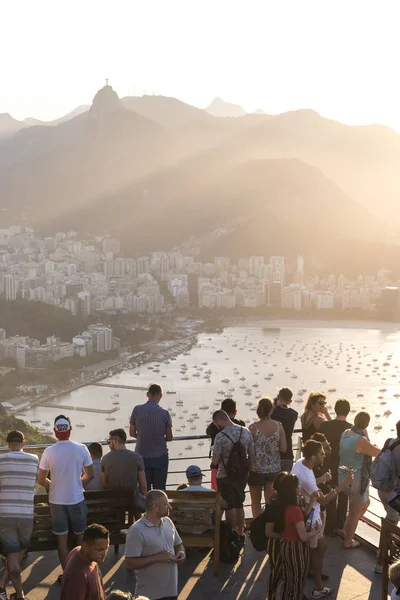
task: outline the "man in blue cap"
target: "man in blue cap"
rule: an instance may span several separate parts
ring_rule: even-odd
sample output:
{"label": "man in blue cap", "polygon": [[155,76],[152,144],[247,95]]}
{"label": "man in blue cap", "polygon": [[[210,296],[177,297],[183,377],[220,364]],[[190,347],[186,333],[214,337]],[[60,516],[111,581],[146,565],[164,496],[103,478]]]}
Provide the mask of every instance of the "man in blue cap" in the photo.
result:
{"label": "man in blue cap", "polygon": [[211,488],[208,488],[202,485],[202,481],[204,476],[199,466],[194,465],[190,465],[186,470],[186,475],[188,482],[188,487],[181,491],[185,491],[193,492],[200,491],[212,491]]}

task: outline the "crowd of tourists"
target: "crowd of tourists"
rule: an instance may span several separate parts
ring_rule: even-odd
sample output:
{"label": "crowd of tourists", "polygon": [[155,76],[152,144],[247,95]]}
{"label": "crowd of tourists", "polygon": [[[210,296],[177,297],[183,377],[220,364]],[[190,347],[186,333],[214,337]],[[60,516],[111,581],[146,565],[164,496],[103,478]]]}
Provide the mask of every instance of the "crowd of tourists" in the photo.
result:
{"label": "crowd of tourists", "polygon": [[[302,457],[294,461],[292,438],[298,414],[291,406],[293,393],[289,388],[281,388],[275,398],[260,398],[257,408],[257,420],[247,428],[238,417],[235,400],[224,399],[207,429],[211,442],[211,482],[209,488],[203,485],[203,473],[198,465],[190,465],[186,471],[187,482],[178,487],[183,492],[202,492],[219,489],[225,524],[240,554],[246,540],[245,489],[249,487],[253,520],[248,534],[255,547],[267,551],[270,567],[267,598],[275,600],[279,589],[283,600],[306,600],[305,583],[308,576],[314,580],[311,599],[330,597],[334,591],[323,569],[327,537],[336,536],[343,538],[343,549],[351,551],[361,545],[355,535],[359,521],[369,506],[370,480],[377,489],[389,521],[395,524],[399,522],[400,420],[397,424],[397,437],[388,440],[382,450],[370,442],[368,435],[369,414],[361,411],[349,423],[350,405],[346,399],[336,400],[334,416],[329,414],[324,393],[310,393],[302,416]],[[130,435],[137,440],[135,452],[126,448],[127,435],[123,428],[110,431],[108,441],[110,451],[103,456],[102,444],[94,442],[87,447],[71,440],[72,426],[68,416],[58,415],[54,422],[55,444],[46,448],[41,457],[24,451],[25,439],[21,431],[11,431],[7,437],[9,452],[0,455],[0,538],[5,567],[0,575],[0,600],[8,600],[6,586],[11,582],[15,590],[10,600],[24,599],[20,566],[29,547],[34,524],[34,495],[40,485],[47,489],[53,532],[55,536],[62,573],[59,577],[62,600],[106,600],[100,565],[107,557],[111,533],[101,524],[87,525],[87,506],[83,492],[110,489],[131,489],[140,515],[126,533],[125,564],[127,569],[135,572],[136,585],[134,593],[112,590],[107,599],[177,600],[178,592],[178,568],[187,558],[179,531],[169,517],[171,507],[165,491],[168,471],[168,442],[173,439],[171,415],[160,404],[163,388],[153,383],[148,390],[146,403],[134,407],[130,420]],[[392,598],[400,597],[400,564],[391,566],[390,577],[395,586]],[[381,551],[374,571],[381,574],[384,556]],[[76,547],[69,552],[68,539],[70,532],[75,536]],[[190,532],[201,536],[205,528]]]}

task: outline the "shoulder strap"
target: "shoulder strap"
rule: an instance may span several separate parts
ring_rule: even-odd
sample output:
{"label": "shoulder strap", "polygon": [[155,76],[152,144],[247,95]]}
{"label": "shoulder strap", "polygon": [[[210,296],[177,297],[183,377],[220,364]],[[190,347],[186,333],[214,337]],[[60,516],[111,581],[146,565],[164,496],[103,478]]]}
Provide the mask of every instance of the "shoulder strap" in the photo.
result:
{"label": "shoulder strap", "polygon": [[388,444],[388,448],[391,452],[392,451],[400,444],[400,440],[396,441],[398,442],[395,442],[391,445],[389,446]]}
{"label": "shoulder strap", "polygon": [[219,432],[221,433],[227,437],[232,443],[232,444],[236,443],[230,438],[230,436],[223,431]]}

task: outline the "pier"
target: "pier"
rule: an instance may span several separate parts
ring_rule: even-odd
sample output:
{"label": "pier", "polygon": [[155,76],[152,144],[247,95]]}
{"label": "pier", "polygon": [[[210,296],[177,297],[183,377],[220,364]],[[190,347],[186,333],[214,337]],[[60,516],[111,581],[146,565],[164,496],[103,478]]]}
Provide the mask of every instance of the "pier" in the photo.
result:
{"label": "pier", "polygon": [[135,386],[116,384],[97,382],[95,383],[88,384],[90,385],[100,387],[112,388],[121,389],[129,389],[134,390],[147,391],[148,389],[148,385],[147,387],[139,386]]}
{"label": "pier", "polygon": [[110,414],[119,410],[119,407],[113,407],[109,409],[92,408],[90,407],[74,406],[58,404],[48,403],[40,403],[40,406],[44,407],[57,408],[68,410],[73,410],[86,412],[101,413]]}

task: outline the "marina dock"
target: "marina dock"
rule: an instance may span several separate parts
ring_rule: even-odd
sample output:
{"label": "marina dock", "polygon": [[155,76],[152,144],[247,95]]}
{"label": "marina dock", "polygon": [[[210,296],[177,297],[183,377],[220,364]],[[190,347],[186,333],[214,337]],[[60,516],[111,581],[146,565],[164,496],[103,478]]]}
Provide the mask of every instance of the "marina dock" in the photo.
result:
{"label": "marina dock", "polygon": [[147,391],[148,389],[148,385],[147,387],[139,386],[134,386],[117,384],[107,383],[98,382],[89,384],[94,386],[101,387],[112,388],[121,389],[129,389],[134,390]]}
{"label": "marina dock", "polygon": [[113,407],[108,409],[94,408],[90,407],[74,406],[58,404],[48,403],[41,403],[40,406],[44,407],[65,409],[66,410],[73,410],[87,412],[99,413],[110,414],[119,410],[119,407]]}

